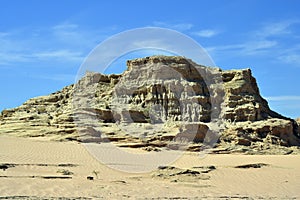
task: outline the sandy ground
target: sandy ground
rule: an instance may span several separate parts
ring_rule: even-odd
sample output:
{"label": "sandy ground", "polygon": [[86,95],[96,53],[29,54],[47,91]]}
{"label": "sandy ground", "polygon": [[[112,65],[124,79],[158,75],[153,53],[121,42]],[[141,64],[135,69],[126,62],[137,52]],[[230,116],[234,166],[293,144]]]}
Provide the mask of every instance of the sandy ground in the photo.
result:
{"label": "sandy ground", "polygon": [[[58,142],[40,141],[29,139],[0,136],[0,164],[11,164],[7,170],[0,169],[0,199],[54,199],[61,197],[68,199],[80,198],[85,199],[260,199],[300,199],[300,155],[271,156],[251,155],[209,155],[202,157],[195,153],[185,153],[170,165],[182,169],[215,165],[215,170],[195,176],[191,174],[185,175],[157,176],[158,171],[146,173],[131,173],[115,170],[103,164],[93,157],[82,144],[67,142]],[[269,165],[259,168],[235,168],[237,165],[263,163]],[[95,180],[88,180],[87,176],[93,176]],[[124,164],[121,158],[120,163],[113,163],[120,165]],[[67,175],[63,175],[62,171],[71,173]]]}

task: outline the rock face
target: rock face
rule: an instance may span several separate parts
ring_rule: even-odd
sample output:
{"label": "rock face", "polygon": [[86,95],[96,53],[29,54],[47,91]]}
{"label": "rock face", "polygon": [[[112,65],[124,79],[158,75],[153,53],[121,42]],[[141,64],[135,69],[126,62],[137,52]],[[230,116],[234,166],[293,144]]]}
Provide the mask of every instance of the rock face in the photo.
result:
{"label": "rock face", "polygon": [[300,138],[299,119],[296,121],[282,116],[270,110],[267,101],[260,96],[258,87],[250,69],[221,71],[221,69],[201,66],[184,57],[162,56],[154,56],[127,61],[128,69],[121,75],[107,75],[89,72],[74,85],[70,85],[55,93],[45,96],[33,98],[16,108],[2,111],[0,118],[0,133],[28,137],[47,137],[54,140],[73,140],[87,142],[102,142],[111,141],[116,143],[120,146],[133,147],[141,147],[147,150],[158,150],[163,147],[180,149],[184,140],[185,149],[192,150],[198,150],[205,145],[221,147],[228,147],[229,151],[240,148],[248,152],[269,149],[275,147],[282,148],[300,145]]}

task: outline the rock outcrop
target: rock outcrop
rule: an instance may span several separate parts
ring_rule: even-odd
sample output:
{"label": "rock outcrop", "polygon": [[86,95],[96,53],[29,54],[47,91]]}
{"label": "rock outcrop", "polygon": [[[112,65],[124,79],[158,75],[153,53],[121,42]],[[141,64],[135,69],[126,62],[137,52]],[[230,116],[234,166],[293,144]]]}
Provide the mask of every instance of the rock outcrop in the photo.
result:
{"label": "rock outcrop", "polygon": [[128,69],[121,75],[105,75],[98,73],[89,72],[74,85],[70,85],[55,93],[45,96],[33,98],[16,108],[2,111],[0,118],[0,133],[25,137],[47,137],[54,140],[72,140],[86,142],[115,142],[118,146],[135,147],[140,147],[146,150],[158,150],[164,147],[175,149],[184,148],[193,151],[201,149],[208,145],[221,149],[225,147],[230,151],[243,149],[242,152],[259,153],[259,150],[271,153],[268,149],[276,148],[284,149],[276,153],[284,153],[291,152],[285,147],[296,146],[293,151],[297,151],[300,141],[299,118],[297,121],[284,117],[270,109],[266,100],[261,97],[256,81],[252,75],[250,69],[224,71],[218,68],[212,68],[199,65],[184,57],[164,56],[154,56],[127,61]]}

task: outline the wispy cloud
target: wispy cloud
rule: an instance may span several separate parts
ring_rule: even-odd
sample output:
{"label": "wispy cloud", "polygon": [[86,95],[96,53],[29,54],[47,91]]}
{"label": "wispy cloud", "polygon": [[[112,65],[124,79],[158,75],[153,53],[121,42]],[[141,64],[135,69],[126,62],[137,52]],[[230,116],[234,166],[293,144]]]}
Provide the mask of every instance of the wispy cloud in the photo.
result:
{"label": "wispy cloud", "polygon": [[0,34],[0,65],[8,65],[13,62],[24,62],[28,61],[28,58],[23,52],[25,48],[23,39],[18,42],[18,41],[14,39],[15,34],[16,35],[15,31],[11,33],[7,32],[3,33],[2,31]]}
{"label": "wispy cloud", "polygon": [[258,37],[265,38],[272,36],[284,35],[291,34],[292,34],[292,31],[290,29],[291,26],[299,23],[300,21],[296,20],[285,20],[287,21],[282,21],[265,24],[260,30],[256,31],[256,34]]}
{"label": "wispy cloud", "polygon": [[5,32],[0,32],[0,38],[4,37],[9,35],[9,33]]}
{"label": "wispy cloud", "polygon": [[193,31],[193,35],[195,35],[201,37],[209,38],[214,36],[218,34],[219,34],[219,32],[215,30],[211,29],[205,29],[203,30],[198,31],[194,32]]}
{"label": "wispy cloud", "polygon": [[290,46],[286,48],[281,50],[281,52],[278,57],[279,60],[285,63],[289,64],[293,64],[299,66],[300,66],[300,40],[299,42]]}
{"label": "wispy cloud", "polygon": [[77,24],[69,23],[65,23],[67,22],[59,24],[58,25],[54,25],[52,28],[55,30],[64,30],[75,29],[79,27]]}
{"label": "wispy cloud", "polygon": [[63,41],[66,42],[70,41],[78,43],[78,39],[82,39],[82,35],[78,30],[78,25],[74,24],[71,24],[65,23],[63,24],[56,25],[52,27],[52,32],[54,36],[58,39]]}
{"label": "wispy cloud", "polygon": [[290,64],[295,64],[300,66],[300,51],[299,53],[295,54],[297,53],[293,53],[280,56],[277,58],[284,62]]}
{"label": "wispy cloud", "polygon": [[192,30],[198,28],[193,25],[195,24],[189,23],[177,23],[158,21],[156,21],[151,24],[154,26],[165,28],[173,29],[179,31],[186,32],[192,35],[196,35],[194,36],[209,38],[219,34],[220,32],[214,29],[210,29],[194,30]]}
{"label": "wispy cloud", "polygon": [[0,63],[1,67],[13,65],[18,63],[44,61],[46,60],[50,62],[54,61],[73,62],[81,62],[88,53],[105,38],[108,33],[106,33],[101,30],[92,30],[81,28],[77,24],[67,23],[62,23],[49,27],[40,27],[37,29],[31,28],[31,31],[23,30],[13,30],[10,32],[0,32]]}
{"label": "wispy cloud", "polygon": [[277,46],[278,45],[277,41],[271,40],[259,40],[257,41],[252,41],[246,42],[243,46],[241,53],[243,53],[249,55],[262,54],[260,53],[266,52],[270,49]]}
{"label": "wispy cloud", "polygon": [[53,35],[53,38],[60,42],[69,46],[75,47],[81,47],[85,46],[90,48],[94,46],[95,44],[100,42],[99,38],[102,34],[100,33],[96,30],[88,30],[85,28],[79,27],[79,25],[65,22],[57,25],[53,26],[51,30],[51,34]]}
{"label": "wispy cloud", "polygon": [[248,41],[240,44],[224,45],[217,46],[213,46],[206,48],[207,51],[213,54],[217,54],[218,52],[222,52],[233,53],[236,55],[255,55],[265,53],[267,53],[270,48],[274,47],[278,44],[277,41],[269,40],[260,40],[256,41],[252,40],[254,41]]}
{"label": "wispy cloud", "polygon": [[190,23],[170,23],[158,21],[154,21],[156,22],[153,22],[153,26],[164,27],[164,28],[168,28],[180,31],[185,31],[189,30],[194,27],[194,25]]}
{"label": "wispy cloud", "polygon": [[1,65],[8,66],[6,65],[10,65],[14,63],[21,62],[27,62],[31,59],[26,56],[26,55],[19,53],[4,52],[0,52],[0,68],[1,66]]}
{"label": "wispy cloud", "polygon": [[44,59],[58,59],[66,61],[81,61],[85,58],[84,57],[82,54],[82,52],[79,52],[67,50],[54,50],[56,51],[41,52],[32,54],[33,59],[34,58],[46,60]]}
{"label": "wispy cloud", "polygon": [[238,43],[214,46],[207,47],[207,51],[216,56],[220,55],[227,55],[227,53],[234,55],[245,56],[252,55],[250,56],[269,55],[273,55],[276,60],[287,63],[300,64],[300,56],[298,56],[300,51],[300,47],[295,47],[299,42],[288,43],[287,41],[293,40],[297,40],[293,32],[292,27],[300,24],[298,20],[291,20],[287,21],[282,21],[271,23],[265,24],[257,30],[250,31],[244,40]]}

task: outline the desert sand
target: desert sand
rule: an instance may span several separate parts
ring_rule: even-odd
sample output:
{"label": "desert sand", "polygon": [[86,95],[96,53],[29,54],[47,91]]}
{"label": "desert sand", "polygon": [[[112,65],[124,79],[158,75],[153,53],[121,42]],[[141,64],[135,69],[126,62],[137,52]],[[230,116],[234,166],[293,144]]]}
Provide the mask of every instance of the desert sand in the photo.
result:
{"label": "desert sand", "polygon": [[[115,170],[103,164],[94,158],[81,143],[73,142],[51,142],[34,139],[0,136],[0,163],[1,167],[0,174],[0,199],[120,199],[300,199],[300,155],[252,155],[230,154],[210,154],[202,156],[195,152],[186,152],[167,167],[159,169],[146,173],[131,173]],[[94,180],[88,180],[89,175]],[[133,149],[129,151],[139,151]],[[257,164],[247,166],[249,164]]]}

